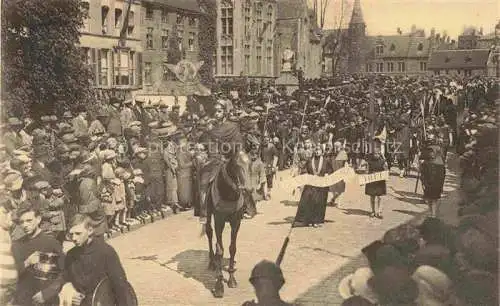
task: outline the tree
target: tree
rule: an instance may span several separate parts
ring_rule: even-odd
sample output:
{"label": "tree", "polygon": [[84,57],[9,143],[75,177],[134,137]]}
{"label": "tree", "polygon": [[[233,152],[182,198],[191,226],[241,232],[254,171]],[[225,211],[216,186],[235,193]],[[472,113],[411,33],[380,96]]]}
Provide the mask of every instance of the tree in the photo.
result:
{"label": "tree", "polygon": [[342,27],[343,26],[345,10],[344,5],[345,0],[341,0],[340,7],[340,11],[339,22],[335,24],[334,31],[325,38],[324,49],[328,50],[328,53],[330,53],[332,60],[332,76],[335,76],[340,63],[342,59],[345,54],[346,39],[345,32]]}
{"label": "tree", "polygon": [[80,106],[86,106],[94,101],[95,96],[91,82],[93,75],[90,69],[85,63],[86,57],[78,46],[80,33],[86,13],[83,9],[81,0],[10,0],[2,2],[2,26],[1,30],[2,54],[2,99],[5,113],[18,116],[29,115],[38,116],[45,113],[51,113],[66,110],[73,110]]}
{"label": "tree", "polygon": [[[323,29],[325,24],[326,16],[327,9],[329,4],[330,0],[320,0],[320,28]],[[342,6],[342,10],[343,11],[343,8]],[[342,12],[342,14],[344,13]]]}
{"label": "tree", "polygon": [[177,27],[175,25],[171,34],[169,37],[168,42],[167,58],[167,62],[170,64],[175,65],[180,61],[182,60],[183,54],[180,44],[180,39],[178,35]]}

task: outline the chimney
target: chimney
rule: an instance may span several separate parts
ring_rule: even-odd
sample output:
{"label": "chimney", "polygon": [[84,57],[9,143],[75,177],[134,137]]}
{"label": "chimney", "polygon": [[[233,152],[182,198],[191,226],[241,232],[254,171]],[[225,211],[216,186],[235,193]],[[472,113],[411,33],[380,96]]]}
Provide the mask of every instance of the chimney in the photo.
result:
{"label": "chimney", "polygon": [[480,35],[482,36],[483,34],[483,27],[480,27],[479,34]]}
{"label": "chimney", "polygon": [[414,34],[415,33],[417,29],[416,25],[412,25],[411,30],[411,34]]}
{"label": "chimney", "polygon": [[430,37],[433,38],[435,37],[436,32],[435,28],[431,28]]}

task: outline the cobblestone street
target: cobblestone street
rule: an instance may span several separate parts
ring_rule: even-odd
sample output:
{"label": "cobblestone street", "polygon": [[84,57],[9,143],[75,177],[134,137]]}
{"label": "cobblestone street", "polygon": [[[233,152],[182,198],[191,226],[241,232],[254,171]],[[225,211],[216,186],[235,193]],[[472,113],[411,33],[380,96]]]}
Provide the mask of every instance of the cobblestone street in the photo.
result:
{"label": "cobblestone street", "polygon": [[[191,211],[171,216],[110,241],[120,255],[129,279],[136,291],[141,305],[238,305],[247,300],[255,298],[252,287],[248,280],[252,267],[262,259],[275,260],[295,214],[300,194],[293,196],[280,185],[278,177],[278,185],[273,191],[272,200],[258,204],[259,213],[254,219],[244,220],[239,235],[236,261],[238,289],[226,289],[224,299],[214,299],[210,291],[214,283],[214,276],[208,269],[208,255],[206,238],[200,235],[201,227]],[[339,207],[327,207],[326,222],[321,228],[294,228],[282,267],[287,282],[281,292],[284,300],[300,302],[305,305],[340,305],[336,286],[340,278],[363,263],[364,259],[360,252],[361,248],[380,237],[389,229],[421,215],[427,209],[420,199],[421,188],[414,195],[415,178],[400,178],[393,173],[388,182],[388,194],[384,199],[384,220],[369,219],[369,198],[364,195],[364,188],[348,183],[346,193],[339,198]],[[444,194],[449,194],[456,189],[456,174],[448,170]],[[225,258],[228,258],[229,231],[225,230]]]}

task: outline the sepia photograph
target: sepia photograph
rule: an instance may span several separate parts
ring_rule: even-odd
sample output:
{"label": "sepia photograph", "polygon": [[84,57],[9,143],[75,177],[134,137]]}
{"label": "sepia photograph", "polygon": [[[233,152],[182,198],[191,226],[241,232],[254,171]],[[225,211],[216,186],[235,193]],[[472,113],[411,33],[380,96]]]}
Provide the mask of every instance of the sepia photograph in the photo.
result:
{"label": "sepia photograph", "polygon": [[499,136],[497,123],[500,105],[500,0],[0,0],[1,41],[0,61],[0,306],[371,306],[499,306]]}

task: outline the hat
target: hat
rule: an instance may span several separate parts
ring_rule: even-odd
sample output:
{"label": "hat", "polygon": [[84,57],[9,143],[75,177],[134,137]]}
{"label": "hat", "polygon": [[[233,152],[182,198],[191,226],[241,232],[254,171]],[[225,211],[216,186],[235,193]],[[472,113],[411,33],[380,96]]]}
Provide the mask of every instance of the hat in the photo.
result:
{"label": "hat", "polygon": [[71,112],[69,111],[65,111],[63,114],[63,118],[68,119],[73,118],[73,116]]}
{"label": "hat", "polygon": [[263,260],[255,265],[251,273],[250,282],[253,284],[257,279],[262,278],[271,279],[277,288],[282,288],[281,287],[285,282],[281,269],[278,265],[273,262],[267,260]]}
{"label": "hat", "polygon": [[254,109],[255,111],[260,112],[264,110],[261,106],[255,106]]}
{"label": "hat", "polygon": [[129,127],[139,127],[143,124],[139,121],[132,121],[129,125]]}
{"label": "hat", "polygon": [[115,151],[111,150],[105,150],[101,152],[101,159],[104,160],[108,160],[116,158],[117,155],[116,155]]}
{"label": "hat", "polygon": [[147,153],[147,149],[143,147],[135,147],[133,152],[134,156],[141,153]]}
{"label": "hat", "polygon": [[79,156],[80,158],[81,153],[78,151],[71,151],[70,155],[69,153],[69,158],[72,160],[74,160],[78,158]]}
{"label": "hat", "polygon": [[418,230],[415,226],[408,224],[403,224],[386,232],[383,238],[383,242],[394,246],[404,255],[415,252],[419,247],[419,243],[420,234]]}
{"label": "hat", "polygon": [[173,125],[171,121],[165,121],[161,123],[161,127],[165,128],[169,127],[172,127]]}
{"label": "hat", "polygon": [[368,283],[369,279],[374,276],[370,268],[366,267],[363,267],[356,270],[355,272],[348,275],[341,280],[338,287],[339,292],[342,298],[346,299],[352,296],[360,296],[364,298],[372,303],[377,304],[377,296],[369,286]]}
{"label": "hat", "polygon": [[23,122],[21,121],[16,117],[12,117],[7,120],[7,124],[11,126],[22,125],[23,125]]}
{"label": "hat", "polygon": [[30,153],[27,151],[19,149],[17,149],[13,151],[13,155],[16,156],[21,156],[23,155],[28,156]]}
{"label": "hat", "polygon": [[150,122],[148,125],[149,128],[154,129],[158,128],[159,126],[159,122],[157,121],[152,121],[154,122]]}
{"label": "hat", "polygon": [[109,148],[116,148],[118,145],[118,140],[117,142],[116,138],[108,138],[107,141],[106,141]]}
{"label": "hat", "polygon": [[40,190],[48,188],[49,188],[52,186],[48,183],[50,182],[44,181],[39,181],[34,184],[35,189]]}
{"label": "hat", "polygon": [[62,137],[62,141],[67,144],[72,143],[74,143],[78,141],[78,140],[75,136],[75,135],[71,133],[72,134],[64,134]]}
{"label": "hat", "polygon": [[140,169],[134,169],[133,171],[133,175],[135,176],[139,176],[143,175],[143,171]]}
{"label": "hat", "polygon": [[413,273],[412,278],[417,284],[419,289],[419,292],[417,300],[417,305],[434,306],[445,306],[450,296],[452,288],[452,282],[446,274],[435,268],[430,266],[422,265]]}
{"label": "hat", "polygon": [[128,100],[123,100],[122,103],[125,104],[132,104],[133,101],[130,99],[126,99]]}
{"label": "hat", "polygon": [[23,180],[22,174],[16,171],[11,171],[5,176],[3,180],[3,184],[5,185],[5,189],[12,191],[18,190],[22,188]]}
{"label": "hat", "polygon": [[250,118],[254,119],[259,118],[259,114],[255,112],[251,112],[249,115]]}
{"label": "hat", "polygon": [[28,163],[32,160],[31,159],[28,155],[17,155],[13,158],[16,160],[24,164]]}
{"label": "hat", "polygon": [[39,119],[43,122],[46,123],[51,121],[50,116],[43,116]]}
{"label": "hat", "polygon": [[145,100],[141,98],[136,98],[135,101],[135,103],[145,103]]}
{"label": "hat", "polygon": [[50,118],[50,122],[56,122],[58,119],[56,115],[51,115]]}

